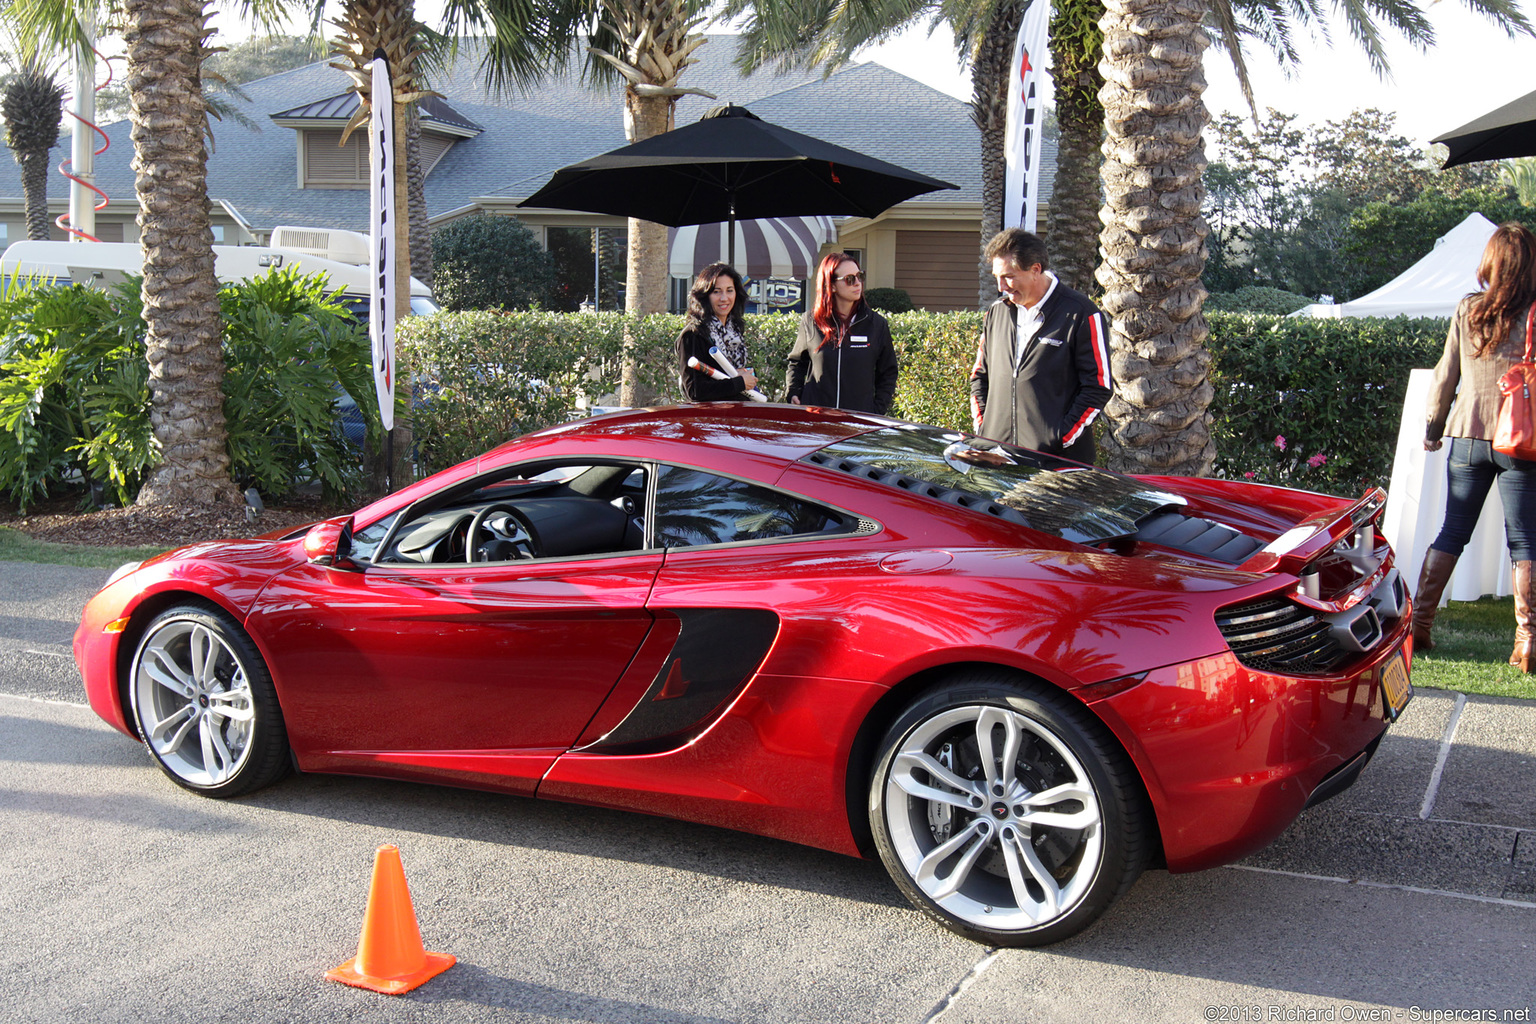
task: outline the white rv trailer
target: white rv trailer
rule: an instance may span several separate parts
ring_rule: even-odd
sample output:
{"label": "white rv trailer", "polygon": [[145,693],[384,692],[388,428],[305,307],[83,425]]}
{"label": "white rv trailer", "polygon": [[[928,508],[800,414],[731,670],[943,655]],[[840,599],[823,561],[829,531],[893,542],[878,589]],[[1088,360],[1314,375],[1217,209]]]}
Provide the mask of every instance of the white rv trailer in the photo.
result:
{"label": "white rv trailer", "polygon": [[[104,289],[142,272],[142,253],[138,243],[106,243],[24,240],[11,244],[0,258],[0,273],[8,281],[14,273],[56,282],[82,284]],[[214,245],[216,275],[222,284],[260,277],[275,267],[297,267],[303,275],[326,273],[331,289],[341,288],[346,301],[360,317],[366,315],[369,292],[368,270],[363,266],[328,258],[311,252],[272,247]],[[412,277],[410,307],[412,314],[424,315],[438,310],[428,286]],[[290,229],[275,229],[274,234],[295,231]]]}

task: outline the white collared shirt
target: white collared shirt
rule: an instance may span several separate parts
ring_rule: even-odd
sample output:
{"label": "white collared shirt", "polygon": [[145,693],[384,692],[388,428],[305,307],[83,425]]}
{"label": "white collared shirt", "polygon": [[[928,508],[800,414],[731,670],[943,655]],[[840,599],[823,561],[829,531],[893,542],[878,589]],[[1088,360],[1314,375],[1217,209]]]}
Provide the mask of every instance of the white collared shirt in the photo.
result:
{"label": "white collared shirt", "polygon": [[1043,275],[1050,281],[1047,290],[1033,306],[1018,306],[1016,314],[1016,332],[1015,367],[1021,365],[1031,342],[1042,326],[1041,312],[1045,302],[1053,292],[1059,280],[1053,274],[1046,270]]}

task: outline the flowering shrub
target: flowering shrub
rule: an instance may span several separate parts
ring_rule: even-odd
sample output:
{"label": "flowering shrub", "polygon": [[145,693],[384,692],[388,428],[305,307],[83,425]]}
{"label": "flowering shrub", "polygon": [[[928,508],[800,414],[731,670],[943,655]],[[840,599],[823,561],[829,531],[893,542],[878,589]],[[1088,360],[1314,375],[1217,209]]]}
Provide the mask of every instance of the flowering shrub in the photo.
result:
{"label": "flowering shrub", "polygon": [[1217,448],[1216,475],[1352,496],[1389,481],[1410,369],[1432,367],[1442,351],[1447,325],[1444,319],[1321,319],[1211,313],[1208,346],[1212,354],[1212,432]]}

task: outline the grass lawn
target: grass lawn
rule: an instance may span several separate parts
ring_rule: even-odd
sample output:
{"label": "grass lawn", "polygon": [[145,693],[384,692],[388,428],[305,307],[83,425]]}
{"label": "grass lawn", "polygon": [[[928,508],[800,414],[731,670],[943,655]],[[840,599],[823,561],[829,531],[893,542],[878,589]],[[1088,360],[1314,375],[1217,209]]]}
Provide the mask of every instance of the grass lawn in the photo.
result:
{"label": "grass lawn", "polygon": [[114,569],[125,562],[142,560],[160,553],[165,549],[157,547],[97,547],[39,542],[15,530],[0,527],[0,561],[11,561],[68,565],[80,567]]}
{"label": "grass lawn", "polygon": [[1498,696],[1536,698],[1536,674],[1527,675],[1506,664],[1513,646],[1514,621],[1513,598],[1484,598],[1471,602],[1452,602],[1438,613],[1432,633],[1436,646],[1433,651],[1416,655],[1412,670],[1412,681],[1416,687],[1427,687]]}

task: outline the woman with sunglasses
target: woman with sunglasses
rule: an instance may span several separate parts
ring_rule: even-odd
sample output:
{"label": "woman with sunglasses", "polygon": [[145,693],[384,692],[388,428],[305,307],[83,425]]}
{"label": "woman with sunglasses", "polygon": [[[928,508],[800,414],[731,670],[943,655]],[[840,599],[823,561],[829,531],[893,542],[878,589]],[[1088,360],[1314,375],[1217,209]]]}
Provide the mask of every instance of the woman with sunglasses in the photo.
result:
{"label": "woman with sunglasses", "polygon": [[[676,344],[682,390],[689,402],[745,401],[758,382],[752,371],[743,334],[746,293],[742,276],[727,263],[719,262],[703,267],[690,290],[685,326]],[[712,348],[723,357],[723,361],[710,353]]]}
{"label": "woman with sunglasses", "polygon": [[885,414],[889,409],[897,387],[898,363],[886,319],[864,302],[864,274],[854,258],[839,252],[826,255],[818,269],[815,307],[803,316],[789,359],[787,397],[790,402]]}

